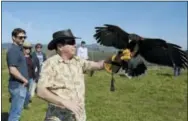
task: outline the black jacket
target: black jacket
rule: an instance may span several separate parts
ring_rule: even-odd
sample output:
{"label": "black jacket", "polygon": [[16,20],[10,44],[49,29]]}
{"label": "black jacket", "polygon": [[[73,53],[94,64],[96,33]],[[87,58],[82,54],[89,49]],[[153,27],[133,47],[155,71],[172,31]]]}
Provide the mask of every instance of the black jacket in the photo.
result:
{"label": "black jacket", "polygon": [[[36,68],[37,66],[37,71],[35,72],[36,78],[36,82],[38,82],[39,77],[41,69],[40,63],[38,58],[35,51],[34,53],[33,51],[32,56],[32,58],[35,65]],[[43,56],[44,61],[43,59],[44,62],[46,59],[47,59],[45,53],[42,52]]]}
{"label": "black jacket", "polygon": [[34,71],[33,69],[34,73],[33,71],[34,75],[34,79],[37,83],[39,78],[39,73],[40,69],[39,60],[35,58],[33,58],[32,54],[31,56],[33,65]]}

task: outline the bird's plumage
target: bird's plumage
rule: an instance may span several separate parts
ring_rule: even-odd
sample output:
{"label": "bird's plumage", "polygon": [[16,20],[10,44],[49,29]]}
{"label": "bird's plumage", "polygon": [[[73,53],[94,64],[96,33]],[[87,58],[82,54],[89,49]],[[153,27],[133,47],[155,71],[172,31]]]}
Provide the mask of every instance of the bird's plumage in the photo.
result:
{"label": "bird's plumage", "polygon": [[96,27],[96,34],[94,36],[96,39],[98,44],[99,43],[106,46],[112,46],[119,49],[123,49],[123,48],[127,47],[129,40],[129,34],[117,26],[111,25],[106,25],[106,27]]}
{"label": "bird's plumage", "polygon": [[[131,52],[136,51],[136,52],[135,56],[139,54],[146,60],[149,62],[165,66],[168,66],[173,67],[174,65],[178,66],[182,68],[187,68],[188,66],[188,58],[186,52],[185,53],[182,49],[181,51],[181,47],[175,44],[169,43],[162,39],[156,38],[145,38],[140,36],[136,34],[131,34],[125,31],[119,27],[114,25],[105,24],[105,26],[103,27],[96,27],[96,32],[94,36],[94,37],[97,41],[97,43],[101,44],[101,45],[114,47],[118,49],[125,49],[127,48],[131,50]],[[137,46],[137,49],[134,48]]]}

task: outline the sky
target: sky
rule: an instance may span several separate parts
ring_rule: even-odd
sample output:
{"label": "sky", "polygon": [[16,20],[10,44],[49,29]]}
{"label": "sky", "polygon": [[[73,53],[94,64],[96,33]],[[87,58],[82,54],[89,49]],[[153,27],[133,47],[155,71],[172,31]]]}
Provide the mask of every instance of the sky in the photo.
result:
{"label": "sky", "polygon": [[11,33],[14,28],[19,27],[24,28],[27,32],[27,40],[34,44],[39,42],[44,44],[48,44],[52,39],[52,34],[57,31],[67,29],[71,29],[74,35],[83,39],[76,41],[79,43],[83,40],[88,44],[97,43],[93,36],[95,32],[95,27],[99,26],[103,26],[105,24],[111,24],[116,25],[120,27],[124,30],[129,33],[135,33],[143,37],[156,38],[160,38],[165,40],[171,43],[177,44],[186,49],[187,47],[187,2],[2,2],[2,42],[12,42],[11,37]]}

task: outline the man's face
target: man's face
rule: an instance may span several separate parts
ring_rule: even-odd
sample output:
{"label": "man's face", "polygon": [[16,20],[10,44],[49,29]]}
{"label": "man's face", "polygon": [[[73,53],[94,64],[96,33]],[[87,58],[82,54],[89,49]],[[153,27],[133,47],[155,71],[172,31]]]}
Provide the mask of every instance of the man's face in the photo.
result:
{"label": "man's face", "polygon": [[24,33],[20,33],[16,36],[13,36],[12,38],[15,43],[19,45],[23,45],[24,42],[27,37],[26,36]]}
{"label": "man's face", "polygon": [[61,52],[66,53],[69,57],[73,57],[76,53],[76,45],[75,40],[69,40],[66,44],[61,46],[60,48]]}
{"label": "man's face", "polygon": [[81,43],[81,46],[84,47],[85,47],[85,43]]}
{"label": "man's face", "polygon": [[63,46],[64,50],[63,48],[64,52],[68,54],[66,55],[69,55],[71,57],[75,55],[76,53],[76,46],[74,45],[64,45],[64,48]]}
{"label": "man's face", "polygon": [[41,52],[42,50],[42,46],[38,45],[36,48],[37,53],[38,52]]}

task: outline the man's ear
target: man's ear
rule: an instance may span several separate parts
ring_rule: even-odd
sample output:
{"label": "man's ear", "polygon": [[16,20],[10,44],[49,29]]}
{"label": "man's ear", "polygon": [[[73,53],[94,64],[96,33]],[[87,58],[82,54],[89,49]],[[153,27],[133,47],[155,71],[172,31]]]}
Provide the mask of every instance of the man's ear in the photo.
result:
{"label": "man's ear", "polygon": [[12,38],[12,40],[15,40],[16,39],[13,35]]}
{"label": "man's ear", "polygon": [[61,50],[64,45],[60,43],[59,43],[55,46]]}

